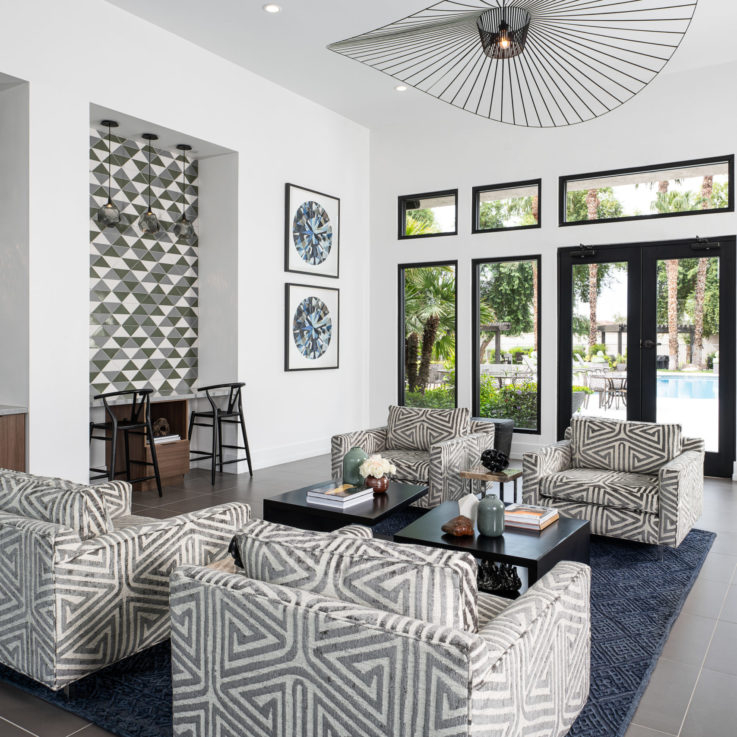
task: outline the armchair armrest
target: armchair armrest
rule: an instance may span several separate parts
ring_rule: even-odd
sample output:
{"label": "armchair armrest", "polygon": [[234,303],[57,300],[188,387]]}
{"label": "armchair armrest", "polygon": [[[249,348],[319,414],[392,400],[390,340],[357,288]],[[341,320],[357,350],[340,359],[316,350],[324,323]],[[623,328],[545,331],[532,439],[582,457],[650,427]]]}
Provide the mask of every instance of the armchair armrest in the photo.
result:
{"label": "armchair armrest", "polygon": [[701,516],[703,500],[703,474],[704,454],[702,442],[700,450],[689,450],[680,454],[659,469],[660,543],[676,548]]}
{"label": "armchair armrest", "polygon": [[331,440],[331,471],[333,480],[339,482],[342,478],[342,467],[344,456],[353,447],[360,447],[369,455],[380,452],[386,449],[387,426],[350,432],[333,436]]}
{"label": "armchair armrest", "polygon": [[120,480],[114,480],[91,485],[101,498],[108,512],[110,519],[131,515],[131,506],[132,486],[129,482]]}
{"label": "armchair armrest", "polygon": [[528,504],[539,504],[540,498],[540,480],[544,477],[570,468],[571,460],[571,440],[563,440],[556,443],[543,447],[536,451],[527,452],[523,454],[523,503]]}
{"label": "armchair armrest", "polygon": [[[588,699],[590,671],[590,567],[579,563],[561,562],[477,633],[487,644],[489,665],[482,697],[482,712],[495,719],[494,728],[501,734],[524,734],[530,725],[524,721],[531,712],[541,717],[535,723],[536,731],[555,737],[565,734]],[[514,708],[510,708],[510,692],[515,694]],[[507,723],[499,724],[499,716]]]}
{"label": "armchair armrest", "polygon": [[359,538],[372,539],[373,537],[373,531],[371,527],[357,524],[351,524],[342,527],[334,531],[333,534],[342,536]]}

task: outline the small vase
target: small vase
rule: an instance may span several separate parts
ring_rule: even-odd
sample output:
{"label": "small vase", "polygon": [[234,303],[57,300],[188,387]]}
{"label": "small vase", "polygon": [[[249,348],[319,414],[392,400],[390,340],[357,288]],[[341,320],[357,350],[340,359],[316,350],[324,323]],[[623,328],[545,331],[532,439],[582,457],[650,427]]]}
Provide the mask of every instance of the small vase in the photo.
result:
{"label": "small vase", "polygon": [[372,476],[367,476],[365,479],[366,486],[373,488],[375,494],[383,494],[388,490],[389,484],[389,476],[383,476],[379,478]]}
{"label": "small vase", "polygon": [[359,447],[353,447],[345,455],[343,461],[343,483],[357,486],[361,484],[363,479],[359,471],[360,466],[368,457],[364,450]]}
{"label": "small vase", "polygon": [[497,537],[503,534],[505,525],[504,521],[505,507],[503,503],[496,495],[490,494],[480,501],[477,510],[477,525],[480,534],[491,537]]}

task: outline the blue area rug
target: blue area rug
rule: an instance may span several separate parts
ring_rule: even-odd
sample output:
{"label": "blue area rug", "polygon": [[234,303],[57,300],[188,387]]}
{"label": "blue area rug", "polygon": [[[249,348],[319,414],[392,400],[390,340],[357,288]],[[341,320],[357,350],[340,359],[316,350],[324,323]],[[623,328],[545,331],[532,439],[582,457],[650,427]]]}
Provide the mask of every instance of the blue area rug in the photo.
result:
{"label": "blue area rug", "polygon": [[[591,542],[592,588],[592,669],[589,701],[569,733],[573,737],[623,737],[675,620],[714,540],[715,534],[694,529],[677,550],[665,549],[662,562],[657,559],[657,550],[653,547],[596,537]],[[101,671],[73,685],[69,700],[0,665],[0,679],[86,719],[121,737],[172,737],[171,689],[169,644],[164,643]],[[411,509],[386,521],[377,533],[387,537],[421,515],[422,510]]]}

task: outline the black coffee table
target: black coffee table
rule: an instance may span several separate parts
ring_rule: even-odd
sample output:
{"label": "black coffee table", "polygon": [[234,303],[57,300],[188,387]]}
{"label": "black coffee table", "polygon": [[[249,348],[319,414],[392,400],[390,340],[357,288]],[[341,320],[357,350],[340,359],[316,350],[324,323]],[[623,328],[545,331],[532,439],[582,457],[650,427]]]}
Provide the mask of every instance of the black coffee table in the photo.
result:
{"label": "black coffee table", "polygon": [[441,525],[459,514],[458,503],[454,501],[443,503],[394,535],[394,542],[420,544],[471,553],[477,558],[502,563],[507,563],[527,568],[528,585],[531,585],[561,561],[567,560],[589,564],[590,521],[563,517],[541,532],[506,527],[502,537],[493,538],[480,535],[477,528],[474,537],[453,537],[442,532]]}
{"label": "black coffee table", "polygon": [[287,492],[277,496],[263,499],[264,520],[304,529],[319,531],[332,531],[349,524],[358,524],[373,526],[427,494],[428,489],[427,485],[415,485],[391,481],[387,493],[376,495],[364,502],[352,506],[344,510],[307,503],[306,498],[307,491],[331,482],[325,481],[313,485]]}

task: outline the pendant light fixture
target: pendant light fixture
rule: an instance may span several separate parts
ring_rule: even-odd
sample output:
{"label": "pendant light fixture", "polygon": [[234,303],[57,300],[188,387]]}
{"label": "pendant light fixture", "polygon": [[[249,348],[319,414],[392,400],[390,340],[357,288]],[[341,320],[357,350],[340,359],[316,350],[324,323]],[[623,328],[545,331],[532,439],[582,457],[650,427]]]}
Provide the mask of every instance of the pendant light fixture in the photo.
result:
{"label": "pendant light fixture", "polygon": [[151,142],[158,139],[157,134],[145,133],[141,136],[148,141],[148,204],[147,211],[139,218],[139,225],[142,231],[147,234],[157,234],[161,229],[160,223],[152,210],[151,202],[152,204],[151,171],[152,149]]}
{"label": "pendant light fixture", "polygon": [[178,237],[188,240],[194,236],[194,230],[193,223],[188,220],[186,216],[187,201],[186,194],[186,171],[187,163],[186,152],[193,148],[187,144],[179,144],[175,147],[183,153],[182,174],[182,192],[183,202],[181,219],[174,225],[174,231]]}
{"label": "pendant light fixture", "polygon": [[118,122],[106,119],[101,121],[102,125],[108,128],[107,140],[108,146],[107,166],[108,168],[108,192],[107,203],[99,209],[96,218],[99,225],[104,228],[120,223],[120,211],[113,203],[111,197],[111,129],[119,126]]}

